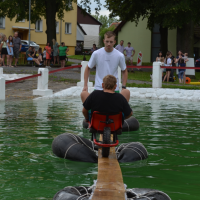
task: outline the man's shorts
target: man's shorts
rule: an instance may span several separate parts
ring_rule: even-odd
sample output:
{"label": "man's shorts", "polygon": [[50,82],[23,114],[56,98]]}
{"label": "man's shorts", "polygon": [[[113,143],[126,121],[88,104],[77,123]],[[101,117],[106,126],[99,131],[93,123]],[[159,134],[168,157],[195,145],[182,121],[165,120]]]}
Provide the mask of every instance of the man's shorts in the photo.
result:
{"label": "man's shorts", "polygon": [[33,61],[33,58],[29,57],[28,56],[27,61]]}
{"label": "man's shorts", "polygon": [[126,55],[126,61],[133,61],[133,57],[127,57]]}
{"label": "man's shorts", "polygon": [[14,57],[18,59],[19,57],[19,50],[13,50],[14,56]]}

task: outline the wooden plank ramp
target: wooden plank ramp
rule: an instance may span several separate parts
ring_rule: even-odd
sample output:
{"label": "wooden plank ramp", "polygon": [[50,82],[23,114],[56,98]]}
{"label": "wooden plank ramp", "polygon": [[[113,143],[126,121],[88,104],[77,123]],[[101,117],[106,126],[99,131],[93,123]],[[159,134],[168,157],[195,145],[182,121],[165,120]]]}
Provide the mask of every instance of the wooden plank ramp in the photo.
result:
{"label": "wooden plank ramp", "polygon": [[125,200],[125,191],[122,174],[121,170],[115,151],[115,147],[111,147],[113,148],[110,148],[110,154],[108,158],[106,158],[102,157],[102,151],[103,150],[99,149],[98,154],[98,174],[96,188],[93,195],[92,200]]}

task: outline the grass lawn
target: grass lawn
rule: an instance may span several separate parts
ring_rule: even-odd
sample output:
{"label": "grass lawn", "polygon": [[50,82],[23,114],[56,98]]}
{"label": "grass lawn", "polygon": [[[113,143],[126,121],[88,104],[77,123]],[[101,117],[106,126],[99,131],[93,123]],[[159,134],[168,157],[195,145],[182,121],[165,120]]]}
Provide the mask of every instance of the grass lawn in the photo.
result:
{"label": "grass lawn", "polygon": [[147,81],[151,81],[150,78],[150,74],[152,74],[152,72],[148,72],[138,71],[134,71],[134,73],[130,72],[128,74],[128,79],[130,80],[134,80]]}
{"label": "grass lawn", "polygon": [[[190,85],[178,85],[169,84],[165,85],[162,85],[162,88],[166,88],[177,89],[184,89],[195,90],[199,90],[200,88],[200,86]],[[127,87],[135,87],[148,88],[152,88],[152,84],[145,84],[147,83],[141,84],[131,83],[127,83]]]}
{"label": "grass lawn", "polygon": [[[68,55],[69,60],[70,59],[74,59],[81,60],[82,62],[84,55]],[[152,63],[148,62],[143,62],[142,65],[145,66],[152,66]],[[86,59],[86,61],[90,61],[89,60],[91,56],[92,55],[85,55]],[[136,64],[136,62],[133,62],[134,67]]]}
{"label": "grass lawn", "polygon": [[[74,59],[81,60],[82,61],[84,56],[82,55],[71,55],[73,56],[69,55],[68,56],[69,59]],[[89,60],[91,56],[92,55],[85,55],[86,59],[86,61],[90,61]]]}
{"label": "grass lawn", "polygon": [[[137,80],[141,81],[152,82],[150,79],[150,76],[151,72],[138,71],[134,71],[134,73],[130,72],[128,74],[128,79],[131,80]],[[185,84],[187,85],[181,84],[179,84],[178,75],[177,76],[175,72],[174,74],[176,78],[177,79],[173,82],[170,82],[166,84],[161,87],[166,88],[171,88],[188,89],[200,89],[200,85],[193,85]],[[147,84],[145,83],[141,84],[131,83],[127,83],[127,87],[138,87],[151,88],[152,86],[152,84]],[[196,72],[195,74],[195,78],[193,78],[192,77],[191,82],[198,82],[200,79],[200,72]],[[96,71],[91,71],[90,73],[91,75],[95,75],[96,73]]]}

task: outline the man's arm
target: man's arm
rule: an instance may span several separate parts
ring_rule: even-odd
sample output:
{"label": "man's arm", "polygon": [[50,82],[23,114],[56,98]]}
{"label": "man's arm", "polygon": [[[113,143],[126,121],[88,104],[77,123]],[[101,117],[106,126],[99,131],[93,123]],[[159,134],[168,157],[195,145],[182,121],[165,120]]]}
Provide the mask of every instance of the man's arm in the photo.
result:
{"label": "man's arm", "polygon": [[122,85],[125,86],[126,86],[127,81],[128,77],[128,73],[127,68],[123,71],[122,72],[122,81],[123,79]]}
{"label": "man's arm", "polygon": [[132,58],[135,54],[135,50],[133,50],[133,53]]}
{"label": "man's arm", "polygon": [[83,91],[88,91],[88,80],[90,72],[90,67],[89,69],[88,64],[85,69],[84,76],[84,86]]}
{"label": "man's arm", "polygon": [[126,119],[130,118],[133,114],[133,112],[131,112],[130,115],[126,116],[125,119]]}
{"label": "man's arm", "polygon": [[89,122],[88,110],[86,110],[83,106],[82,112],[87,122],[88,120]]}

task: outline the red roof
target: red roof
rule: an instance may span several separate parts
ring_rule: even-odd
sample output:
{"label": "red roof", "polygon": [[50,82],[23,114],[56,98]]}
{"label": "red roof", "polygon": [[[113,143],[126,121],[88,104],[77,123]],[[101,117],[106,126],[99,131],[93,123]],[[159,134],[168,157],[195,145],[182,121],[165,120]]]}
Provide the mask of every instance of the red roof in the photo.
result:
{"label": "red roof", "polygon": [[121,23],[119,22],[113,22],[110,26],[110,27],[114,26],[115,28]]}

